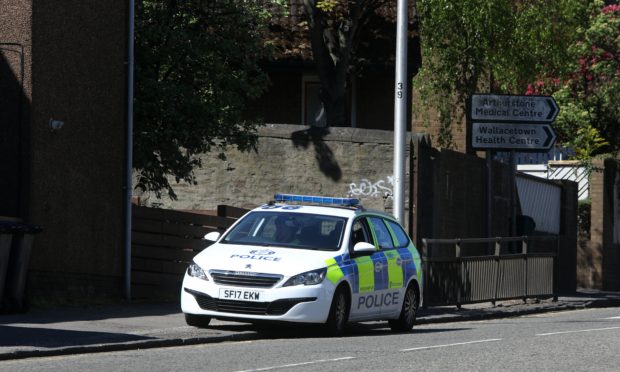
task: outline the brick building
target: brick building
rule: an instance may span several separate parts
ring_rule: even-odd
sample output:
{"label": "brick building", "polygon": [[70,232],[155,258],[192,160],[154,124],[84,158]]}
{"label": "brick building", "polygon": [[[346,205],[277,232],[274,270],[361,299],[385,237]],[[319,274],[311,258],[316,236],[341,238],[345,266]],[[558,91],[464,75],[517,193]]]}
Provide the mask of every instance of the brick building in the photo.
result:
{"label": "brick building", "polygon": [[127,82],[127,2],[122,0],[53,2],[38,0],[4,0],[0,5],[0,215],[20,218],[44,226],[44,231],[35,237],[30,266],[30,298],[35,299],[40,296],[51,297],[61,293],[72,299],[110,295],[122,295],[123,263],[124,200]]}
{"label": "brick building", "polygon": [[594,288],[612,291],[620,291],[620,168],[618,159],[608,159],[604,161],[600,160],[595,161],[590,180],[591,209],[590,224],[590,238],[581,240],[578,252],[578,279],[581,286],[588,288]]}

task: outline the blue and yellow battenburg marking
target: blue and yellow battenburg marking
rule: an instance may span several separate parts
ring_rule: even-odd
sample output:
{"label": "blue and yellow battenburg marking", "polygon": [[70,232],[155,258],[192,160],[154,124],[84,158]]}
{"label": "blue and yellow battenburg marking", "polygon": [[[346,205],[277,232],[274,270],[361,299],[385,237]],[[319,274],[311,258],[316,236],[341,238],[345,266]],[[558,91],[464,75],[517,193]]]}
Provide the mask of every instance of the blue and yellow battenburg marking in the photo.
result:
{"label": "blue and yellow battenburg marking", "polygon": [[[347,254],[339,256],[326,260],[327,268],[327,279],[335,285],[344,277],[349,278],[353,293],[367,293],[379,290],[397,288],[401,288],[415,275],[420,282],[421,271],[417,268],[420,264],[420,258],[415,248],[407,248],[384,251],[380,251],[370,256],[364,256],[353,259]],[[376,268],[381,264],[382,270],[376,270]]]}

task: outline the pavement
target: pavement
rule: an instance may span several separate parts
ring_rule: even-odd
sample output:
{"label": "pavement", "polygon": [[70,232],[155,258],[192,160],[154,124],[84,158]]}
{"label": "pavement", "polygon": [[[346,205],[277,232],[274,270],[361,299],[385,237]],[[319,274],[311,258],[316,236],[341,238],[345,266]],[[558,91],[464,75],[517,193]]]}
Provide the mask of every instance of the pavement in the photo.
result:
{"label": "pavement", "polygon": [[[0,315],[0,360],[62,355],[190,345],[241,340],[249,340],[267,337],[299,337],[299,331],[286,331],[289,326],[278,327],[285,333],[273,333],[273,327],[269,327],[271,333],[261,333],[261,329],[249,324],[213,320],[208,328],[202,329],[187,326],[177,303],[124,303],[100,306],[31,309],[28,313]],[[590,290],[580,290],[574,294],[553,299],[528,299],[464,305],[459,309],[455,306],[428,307],[420,309],[417,324],[482,320],[526,315],[540,313],[602,307],[620,307],[620,292],[605,292]],[[371,322],[354,326],[353,332],[369,332],[373,329],[385,329],[387,324],[383,322]]]}

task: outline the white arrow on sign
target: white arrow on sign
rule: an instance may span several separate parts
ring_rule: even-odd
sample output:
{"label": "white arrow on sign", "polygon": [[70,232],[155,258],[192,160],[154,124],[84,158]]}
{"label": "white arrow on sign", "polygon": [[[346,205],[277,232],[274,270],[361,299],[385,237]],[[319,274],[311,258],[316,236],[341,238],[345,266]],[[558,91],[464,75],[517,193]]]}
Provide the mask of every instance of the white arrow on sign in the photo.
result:
{"label": "white arrow on sign", "polygon": [[549,150],[555,142],[557,135],[550,124],[530,124],[508,123],[472,123],[472,148],[477,149],[519,150],[524,151],[534,151]]}
{"label": "white arrow on sign", "polygon": [[530,96],[479,94],[474,94],[471,101],[470,116],[472,120],[485,121],[503,121],[521,123],[550,123],[555,120],[559,112],[559,108],[553,97],[549,96]]}

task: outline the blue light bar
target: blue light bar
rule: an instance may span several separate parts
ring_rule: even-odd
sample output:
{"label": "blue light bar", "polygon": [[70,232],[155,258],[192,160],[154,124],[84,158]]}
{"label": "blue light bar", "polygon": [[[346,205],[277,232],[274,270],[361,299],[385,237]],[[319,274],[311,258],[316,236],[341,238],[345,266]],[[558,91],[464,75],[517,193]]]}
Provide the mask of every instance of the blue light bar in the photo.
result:
{"label": "blue light bar", "polygon": [[354,198],[337,198],[331,197],[311,196],[305,195],[283,194],[274,194],[274,201],[285,202],[298,202],[302,203],[323,204],[335,205],[348,206],[355,206],[359,205],[359,200]]}

